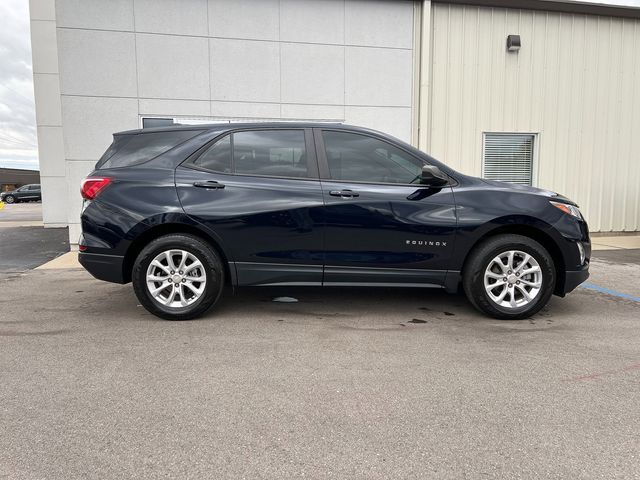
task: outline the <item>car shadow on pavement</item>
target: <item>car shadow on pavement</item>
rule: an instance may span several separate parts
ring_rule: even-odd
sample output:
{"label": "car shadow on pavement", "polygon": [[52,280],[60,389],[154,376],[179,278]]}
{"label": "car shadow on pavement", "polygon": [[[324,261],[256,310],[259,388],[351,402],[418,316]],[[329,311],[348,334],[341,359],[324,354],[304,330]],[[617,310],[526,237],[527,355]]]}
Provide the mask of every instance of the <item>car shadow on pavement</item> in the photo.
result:
{"label": "car shadow on pavement", "polygon": [[363,328],[370,325],[377,329],[381,327],[389,328],[425,325],[434,322],[453,322],[528,323],[534,320],[547,320],[558,302],[554,301],[531,319],[515,321],[503,321],[490,318],[475,310],[462,293],[449,294],[440,289],[401,288],[331,287],[317,288],[301,287],[246,287],[237,290],[234,295],[229,291],[221,300],[220,304],[203,318],[212,319],[233,315],[252,316],[257,319],[275,317],[277,321],[288,322],[309,323],[336,322],[344,326],[352,324]]}

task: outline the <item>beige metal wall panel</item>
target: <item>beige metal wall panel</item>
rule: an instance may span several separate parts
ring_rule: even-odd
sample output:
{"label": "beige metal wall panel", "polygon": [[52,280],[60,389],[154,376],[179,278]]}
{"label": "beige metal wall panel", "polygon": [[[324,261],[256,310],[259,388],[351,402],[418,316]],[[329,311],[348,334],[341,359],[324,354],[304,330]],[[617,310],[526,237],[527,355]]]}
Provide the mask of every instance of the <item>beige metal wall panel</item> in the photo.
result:
{"label": "beige metal wall panel", "polygon": [[[420,136],[420,147],[464,173],[482,175],[482,132],[516,132],[537,134],[534,185],[562,192],[579,203],[593,231],[632,231],[640,229],[640,156],[637,144],[640,126],[640,20],[539,11],[440,4],[431,4],[430,49],[422,52],[422,62],[431,62],[428,110],[420,115],[420,128],[428,128]],[[523,46],[518,53],[506,52],[506,37],[510,34],[520,34]],[[428,35],[429,25],[423,25],[423,35]]]}

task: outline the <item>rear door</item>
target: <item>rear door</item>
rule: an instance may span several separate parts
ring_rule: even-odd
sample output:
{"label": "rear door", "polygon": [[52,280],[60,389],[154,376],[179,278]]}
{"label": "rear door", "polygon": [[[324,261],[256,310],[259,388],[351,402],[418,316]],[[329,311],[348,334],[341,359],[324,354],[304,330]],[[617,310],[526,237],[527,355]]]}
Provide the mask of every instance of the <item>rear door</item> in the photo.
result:
{"label": "rear door", "polygon": [[325,262],[324,285],[349,283],[368,284],[443,285],[452,252],[456,228],[456,218],[454,198],[450,186],[436,188],[420,185],[421,168],[426,162],[396,144],[376,135],[346,130],[316,129],[315,133],[325,208]]}
{"label": "rear door", "polygon": [[176,170],[176,184],[180,200],[186,213],[210,230],[230,255],[229,259],[236,271],[238,285],[320,285],[322,281],[322,211],[324,206],[311,130],[302,128],[266,128],[237,130],[217,138],[201,149]]}
{"label": "rear door", "polygon": [[37,184],[36,185],[32,185],[30,191],[31,194],[33,199],[37,200],[41,199],[41,186]]}

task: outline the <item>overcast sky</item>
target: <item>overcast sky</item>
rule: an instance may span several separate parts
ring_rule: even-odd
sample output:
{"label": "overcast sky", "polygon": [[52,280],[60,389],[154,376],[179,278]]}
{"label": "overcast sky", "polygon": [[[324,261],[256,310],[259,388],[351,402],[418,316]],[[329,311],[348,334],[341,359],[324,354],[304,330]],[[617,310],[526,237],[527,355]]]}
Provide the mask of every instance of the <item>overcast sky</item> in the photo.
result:
{"label": "overcast sky", "polygon": [[[38,159],[31,61],[29,23],[28,0],[0,0],[0,167],[29,168],[38,169]],[[590,3],[604,3],[622,5],[640,6],[640,0],[602,0]]]}
{"label": "overcast sky", "polygon": [[38,168],[34,102],[33,95],[29,23],[28,0],[0,0],[0,166],[20,168]]}

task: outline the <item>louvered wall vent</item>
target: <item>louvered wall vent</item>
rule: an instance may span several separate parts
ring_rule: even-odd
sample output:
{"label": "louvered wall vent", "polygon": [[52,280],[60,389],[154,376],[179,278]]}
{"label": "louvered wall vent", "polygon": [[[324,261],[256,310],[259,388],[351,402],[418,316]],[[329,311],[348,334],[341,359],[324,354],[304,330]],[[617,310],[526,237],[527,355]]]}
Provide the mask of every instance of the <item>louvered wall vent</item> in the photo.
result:
{"label": "louvered wall vent", "polygon": [[483,167],[483,177],[487,179],[496,180],[525,185],[532,185],[533,176],[534,143],[535,135],[526,134],[484,133]]}

